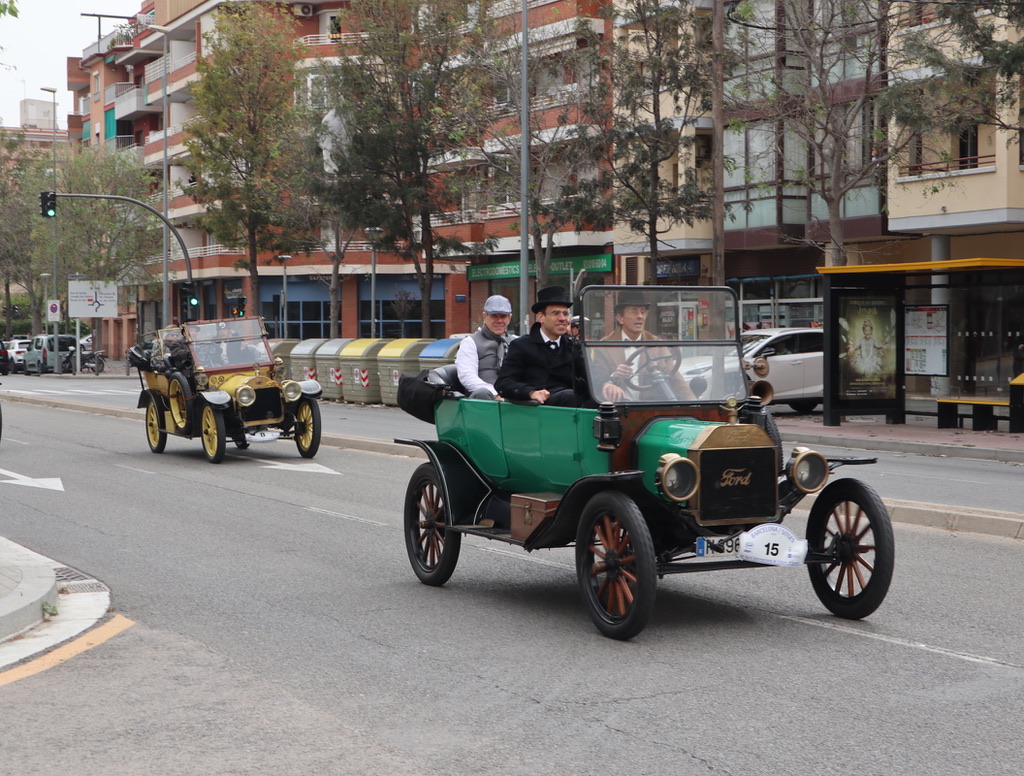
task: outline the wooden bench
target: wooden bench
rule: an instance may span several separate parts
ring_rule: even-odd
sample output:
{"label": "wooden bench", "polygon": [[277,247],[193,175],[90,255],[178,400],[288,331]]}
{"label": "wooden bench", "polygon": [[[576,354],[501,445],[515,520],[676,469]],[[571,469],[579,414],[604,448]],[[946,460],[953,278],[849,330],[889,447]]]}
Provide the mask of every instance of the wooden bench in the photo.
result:
{"label": "wooden bench", "polygon": [[997,430],[999,419],[1009,419],[1005,416],[996,416],[993,411],[997,407],[1010,407],[1010,400],[971,398],[938,398],[937,403],[937,428],[956,428],[961,427],[959,411],[959,405],[966,405],[971,407],[972,429],[978,431]]}

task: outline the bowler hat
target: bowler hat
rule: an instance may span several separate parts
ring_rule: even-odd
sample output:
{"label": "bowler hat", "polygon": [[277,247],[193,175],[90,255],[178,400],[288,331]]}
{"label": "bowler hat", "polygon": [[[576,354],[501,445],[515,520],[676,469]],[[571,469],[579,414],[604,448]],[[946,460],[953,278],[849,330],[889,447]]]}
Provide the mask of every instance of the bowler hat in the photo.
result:
{"label": "bowler hat", "polygon": [[572,301],[566,298],[567,294],[562,286],[549,286],[538,291],[537,300],[532,306],[532,312],[537,313],[543,311],[548,305],[562,305],[568,307],[572,307]]}
{"label": "bowler hat", "polygon": [[651,303],[647,299],[644,293],[638,290],[626,290],[619,293],[614,309],[615,314],[621,313],[622,309],[628,306],[649,307]]}

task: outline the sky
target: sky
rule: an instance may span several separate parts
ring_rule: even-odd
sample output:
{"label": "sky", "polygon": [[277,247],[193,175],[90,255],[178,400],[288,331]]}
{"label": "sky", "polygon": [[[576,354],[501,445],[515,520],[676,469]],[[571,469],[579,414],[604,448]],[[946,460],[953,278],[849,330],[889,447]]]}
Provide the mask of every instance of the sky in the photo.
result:
{"label": "sky", "polygon": [[104,36],[124,20],[83,17],[82,13],[128,16],[137,13],[141,6],[140,0],[19,0],[19,18],[0,17],[0,125],[8,127],[18,126],[20,119],[19,104],[22,98],[52,100],[50,93],[41,91],[41,87],[57,88],[57,103],[58,129],[66,129],[66,115],[72,111],[72,95],[67,90],[67,57],[81,56],[83,49],[96,41],[98,20]]}

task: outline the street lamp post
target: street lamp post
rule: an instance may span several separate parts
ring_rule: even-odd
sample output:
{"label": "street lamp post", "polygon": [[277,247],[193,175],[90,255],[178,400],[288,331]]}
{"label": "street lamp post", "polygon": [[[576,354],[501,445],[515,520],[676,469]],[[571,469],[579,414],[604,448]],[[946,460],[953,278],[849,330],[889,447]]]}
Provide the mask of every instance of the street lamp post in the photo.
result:
{"label": "street lamp post", "polygon": [[286,329],[286,323],[287,303],[286,299],[287,269],[286,261],[292,259],[292,255],[281,255],[277,257],[282,262],[282,286],[280,302],[280,312],[279,335],[282,339],[287,336]]}
{"label": "street lamp post", "polygon": [[162,270],[163,276],[162,315],[164,328],[171,324],[170,307],[169,268],[169,229],[167,222],[169,207],[169,187],[168,136],[170,115],[168,101],[169,41],[170,27],[153,24],[146,24],[146,28],[162,33],[163,39],[162,74],[161,76],[162,88],[163,149],[162,168],[163,210],[164,221],[163,232],[163,257]]}
{"label": "street lamp post", "polygon": [[376,338],[377,332],[376,318],[377,314],[376,299],[377,301],[376,286],[377,264],[377,241],[378,237],[383,230],[378,227],[368,227],[363,231],[370,236],[371,250],[371,325],[370,338]]}
{"label": "street lamp post", "polygon": [[[56,97],[57,89],[52,87],[41,87],[41,90],[51,94],[52,104],[52,183],[53,191],[57,192],[57,106]],[[57,219],[53,217],[53,268],[53,299],[58,301],[58,236]],[[58,332],[59,318],[58,312],[58,320],[53,321],[53,341],[57,356],[54,366],[55,373],[59,373],[61,369],[59,354],[59,336]]]}

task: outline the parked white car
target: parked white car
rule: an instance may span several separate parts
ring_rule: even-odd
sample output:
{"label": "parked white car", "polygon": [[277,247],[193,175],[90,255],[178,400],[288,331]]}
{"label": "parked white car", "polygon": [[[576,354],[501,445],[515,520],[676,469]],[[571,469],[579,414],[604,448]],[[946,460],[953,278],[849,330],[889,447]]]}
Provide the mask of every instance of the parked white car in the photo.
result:
{"label": "parked white car", "polygon": [[768,381],[774,392],[773,403],[786,403],[796,412],[807,413],[814,409],[823,399],[823,330],[819,328],[777,328],[753,330],[743,333],[741,339],[745,363],[749,364],[747,374],[753,380]]}
{"label": "parked white car", "polygon": [[31,343],[30,339],[13,339],[8,344],[8,349],[10,356],[10,361],[11,371],[16,373],[24,371],[24,360],[25,354]]}

